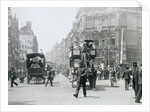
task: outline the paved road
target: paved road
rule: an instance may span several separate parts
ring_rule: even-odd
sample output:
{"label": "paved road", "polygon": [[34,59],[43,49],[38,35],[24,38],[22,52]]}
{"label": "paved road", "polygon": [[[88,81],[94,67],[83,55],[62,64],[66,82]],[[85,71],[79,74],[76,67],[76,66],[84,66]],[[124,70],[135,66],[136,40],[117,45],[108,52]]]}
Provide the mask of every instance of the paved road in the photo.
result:
{"label": "paved road", "polygon": [[[87,90],[87,97],[85,98],[83,97],[82,88],[80,91],[79,98],[74,98],[73,95],[74,91],[75,93],[75,88],[73,88],[72,89],[71,84],[68,79],[61,75],[59,75],[55,78],[54,82],[54,86],[52,88],[49,84],[46,88],[43,84],[35,84],[27,85],[26,83],[22,84],[19,84],[19,86],[11,88],[10,87],[10,83],[9,81],[8,94],[8,104],[11,105],[141,105],[134,102],[134,93],[132,89],[128,90],[130,91],[125,91],[124,88],[124,82],[122,79],[119,83],[119,87],[110,87],[110,81],[108,80],[98,80],[97,83],[97,90],[95,91],[91,90]],[[19,83],[19,82],[17,79],[16,81]]]}

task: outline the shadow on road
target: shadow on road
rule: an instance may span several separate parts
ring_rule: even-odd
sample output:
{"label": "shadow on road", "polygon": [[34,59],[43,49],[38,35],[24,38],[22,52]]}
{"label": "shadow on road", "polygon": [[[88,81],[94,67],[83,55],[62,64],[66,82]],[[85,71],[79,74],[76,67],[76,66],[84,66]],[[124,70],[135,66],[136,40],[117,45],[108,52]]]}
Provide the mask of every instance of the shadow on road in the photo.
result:
{"label": "shadow on road", "polygon": [[88,96],[85,98],[99,98],[101,97],[95,96]]}
{"label": "shadow on road", "polygon": [[53,82],[53,84],[59,84],[59,82]]}
{"label": "shadow on road", "polygon": [[96,91],[105,91],[107,87],[108,88],[111,88],[111,86],[105,85],[96,85]]}
{"label": "shadow on road", "polygon": [[32,102],[34,101],[8,101],[8,105],[33,105]]}

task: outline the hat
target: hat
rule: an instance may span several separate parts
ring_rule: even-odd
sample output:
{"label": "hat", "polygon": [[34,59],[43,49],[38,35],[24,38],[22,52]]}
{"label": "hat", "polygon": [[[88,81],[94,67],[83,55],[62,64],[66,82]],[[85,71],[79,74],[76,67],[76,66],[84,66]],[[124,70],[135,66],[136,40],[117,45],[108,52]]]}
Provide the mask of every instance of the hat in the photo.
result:
{"label": "hat", "polygon": [[137,62],[133,62],[133,66],[137,66]]}

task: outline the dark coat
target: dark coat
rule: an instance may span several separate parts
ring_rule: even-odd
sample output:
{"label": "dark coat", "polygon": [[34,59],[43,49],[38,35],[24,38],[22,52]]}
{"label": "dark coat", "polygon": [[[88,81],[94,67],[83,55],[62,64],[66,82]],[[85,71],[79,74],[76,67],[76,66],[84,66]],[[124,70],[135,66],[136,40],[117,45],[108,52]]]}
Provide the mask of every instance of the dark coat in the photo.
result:
{"label": "dark coat", "polygon": [[130,72],[127,68],[124,72],[123,77],[125,80],[130,80]]}
{"label": "dark coat", "polygon": [[86,69],[84,68],[78,68],[77,73],[77,81],[82,83],[83,81],[83,83],[86,82]]}
{"label": "dark coat", "polygon": [[13,71],[15,70],[11,71],[11,76],[12,80],[18,79],[17,78],[15,71]]}
{"label": "dark coat", "polygon": [[138,85],[142,85],[142,70],[143,69],[139,68],[138,73]]}
{"label": "dark coat", "polygon": [[134,82],[136,83],[134,84],[138,84],[138,69],[137,68],[133,68],[132,73]]}

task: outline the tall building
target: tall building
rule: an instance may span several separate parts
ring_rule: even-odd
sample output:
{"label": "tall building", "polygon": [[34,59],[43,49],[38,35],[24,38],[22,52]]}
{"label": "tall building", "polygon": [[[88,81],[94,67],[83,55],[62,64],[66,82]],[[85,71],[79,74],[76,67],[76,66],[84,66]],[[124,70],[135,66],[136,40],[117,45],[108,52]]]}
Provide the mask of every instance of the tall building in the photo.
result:
{"label": "tall building", "polygon": [[[99,7],[83,7],[85,8],[80,8],[75,16],[76,20],[77,21],[73,22],[73,27],[66,37],[66,39],[63,39],[61,43],[59,44],[60,48],[59,53],[62,55],[57,55],[62,57],[57,57],[58,59],[62,59],[61,63],[65,64],[65,66],[69,64],[66,60],[67,60],[69,53],[68,54],[69,46],[70,46],[72,42],[77,41],[82,47],[82,43],[87,39],[91,39],[94,41],[93,43],[96,49],[96,55],[95,62],[94,64],[98,66],[102,64],[103,65],[107,67],[112,67],[116,65],[117,64],[128,64],[132,65],[132,62],[137,62],[141,63],[142,61],[142,8],[140,7],[129,7],[121,8],[117,7],[113,8]],[[56,55],[53,57],[56,58]]]}
{"label": "tall building", "polygon": [[82,42],[82,41],[86,39],[90,39],[94,40],[95,48],[96,46],[97,55],[95,60],[95,64],[99,65],[99,64],[103,63],[107,66],[114,66],[114,64],[123,64],[127,63],[130,64],[135,61],[141,63],[142,59],[142,51],[141,47],[142,41],[141,35],[142,31],[142,11],[141,7],[129,8],[131,7],[123,8],[101,8],[95,7],[93,8],[90,7],[86,8],[80,8],[76,16],[76,21],[73,27],[74,38],[78,41]]}
{"label": "tall building", "polygon": [[19,34],[18,19],[16,18],[16,14],[14,17],[12,14],[10,6],[8,9],[8,70],[12,67],[14,67],[17,73],[18,72],[20,71],[20,49]]}
{"label": "tall building", "polygon": [[20,30],[19,38],[20,42],[21,50],[21,57],[22,67],[20,68],[25,69],[26,67],[26,62],[25,64],[26,60],[26,55],[27,53],[31,53],[38,52],[38,43],[37,39],[32,30],[31,23],[32,22],[27,21],[26,24],[26,26],[22,27]]}

